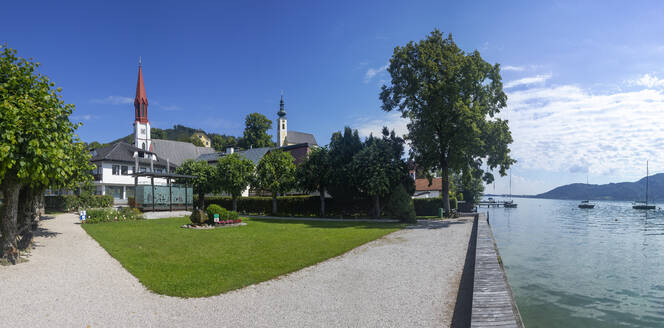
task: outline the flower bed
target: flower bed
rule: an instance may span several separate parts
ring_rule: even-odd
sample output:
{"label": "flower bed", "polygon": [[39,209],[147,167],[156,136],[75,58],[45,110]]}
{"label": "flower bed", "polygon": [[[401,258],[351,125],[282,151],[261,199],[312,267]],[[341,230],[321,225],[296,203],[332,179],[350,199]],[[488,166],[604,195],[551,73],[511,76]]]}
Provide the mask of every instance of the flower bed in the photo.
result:
{"label": "flower bed", "polygon": [[86,209],[86,219],[82,221],[82,223],[91,224],[103,222],[122,221],[138,220],[145,219],[140,211],[136,209],[126,208],[121,208],[117,210],[112,208],[104,208],[100,209]]}

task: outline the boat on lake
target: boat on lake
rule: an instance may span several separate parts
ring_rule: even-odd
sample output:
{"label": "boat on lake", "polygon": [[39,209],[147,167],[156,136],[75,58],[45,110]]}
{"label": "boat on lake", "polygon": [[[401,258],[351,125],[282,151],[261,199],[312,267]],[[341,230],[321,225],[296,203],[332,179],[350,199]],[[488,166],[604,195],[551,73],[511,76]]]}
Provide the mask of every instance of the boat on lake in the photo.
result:
{"label": "boat on lake", "polygon": [[506,208],[517,208],[517,204],[512,200],[511,187],[512,183],[511,182],[511,170],[510,168],[509,183],[509,200],[504,202],[503,206]]}
{"label": "boat on lake", "polygon": [[591,209],[595,207],[595,204],[589,202],[589,200],[583,200],[578,206],[579,208],[584,209]]}
{"label": "boat on lake", "polygon": [[648,162],[647,160],[646,171],[646,180],[645,197],[645,201],[636,201],[634,202],[632,207],[633,209],[644,210],[649,210],[654,209],[657,207],[654,205],[649,205],[648,202],[648,178],[649,174],[648,169]]}
{"label": "boat on lake", "polygon": [[[582,209],[593,209],[595,206],[596,205],[592,203],[591,204],[589,200],[582,200],[578,207]],[[588,177],[587,176],[587,181],[586,185],[588,186],[589,185],[588,181]]]}

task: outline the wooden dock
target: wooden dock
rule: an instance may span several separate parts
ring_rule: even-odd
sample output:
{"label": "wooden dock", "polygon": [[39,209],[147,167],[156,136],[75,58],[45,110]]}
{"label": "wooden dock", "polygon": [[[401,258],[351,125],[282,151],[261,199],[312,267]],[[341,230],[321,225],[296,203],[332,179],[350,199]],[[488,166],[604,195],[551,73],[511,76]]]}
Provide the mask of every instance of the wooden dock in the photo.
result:
{"label": "wooden dock", "polygon": [[477,203],[478,208],[479,207],[485,206],[488,207],[504,207],[506,203],[507,204],[511,204],[511,202],[505,201],[481,201]]}
{"label": "wooden dock", "polygon": [[504,328],[510,327],[519,328],[524,327],[503,267],[499,260],[499,256],[486,214],[480,214],[478,219],[473,288],[471,322],[471,327]]}

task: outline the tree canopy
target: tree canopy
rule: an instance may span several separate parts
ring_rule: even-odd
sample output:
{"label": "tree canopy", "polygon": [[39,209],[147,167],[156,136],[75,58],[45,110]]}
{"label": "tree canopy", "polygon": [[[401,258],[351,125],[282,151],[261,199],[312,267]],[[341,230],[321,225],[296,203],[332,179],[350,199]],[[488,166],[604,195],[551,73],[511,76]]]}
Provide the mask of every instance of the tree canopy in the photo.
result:
{"label": "tree canopy", "polygon": [[246,148],[250,148],[269,147],[274,146],[274,142],[272,140],[272,136],[266,132],[272,128],[272,121],[260,113],[251,113],[245,117],[245,128],[242,140],[242,144],[241,147]]}
{"label": "tree canopy", "polygon": [[16,244],[17,224],[21,222],[28,223],[32,220],[18,220],[19,214],[33,216],[34,210],[18,214],[19,202],[19,192],[28,195],[21,201],[33,203],[34,198],[40,196],[46,188],[77,187],[79,183],[89,181],[90,177],[89,171],[93,168],[89,162],[90,155],[75,133],[80,124],[73,123],[68,119],[74,109],[74,105],[64,103],[60,94],[61,90],[45,76],[36,72],[40,64],[17,56],[17,51],[0,45],[0,187],[3,191],[5,206],[3,215],[0,215],[1,225],[3,255],[13,262],[16,258]]}
{"label": "tree canopy", "polygon": [[276,198],[278,194],[290,191],[295,185],[295,171],[296,169],[293,156],[289,153],[278,150],[273,150],[266,154],[259,162],[256,168],[256,186],[260,188],[271,192],[273,201],[273,214],[277,214],[277,205]]}
{"label": "tree canopy", "polygon": [[349,127],[345,127],[343,133],[340,131],[333,133],[329,146],[329,163],[332,168],[330,175],[330,182],[328,188],[329,192],[335,199],[350,200],[362,198],[362,194],[353,180],[354,175],[352,165],[353,157],[362,150],[363,144],[360,138],[357,130],[353,130]]}
{"label": "tree canopy", "polygon": [[204,210],[204,197],[206,193],[214,192],[219,190],[218,177],[217,171],[215,167],[211,166],[205,161],[196,161],[191,159],[187,159],[176,170],[176,174],[189,175],[196,177],[192,181],[194,192],[198,194],[198,210]]}
{"label": "tree canopy", "polygon": [[328,149],[324,147],[319,147],[311,150],[306,159],[297,166],[296,173],[298,188],[302,191],[309,192],[318,191],[319,193],[321,204],[321,215],[325,217],[325,197],[326,189],[330,182],[332,171]]}
{"label": "tree canopy", "polygon": [[477,50],[467,54],[458,47],[450,34],[446,38],[439,30],[435,30],[423,40],[395,47],[387,70],[391,76],[390,84],[382,86],[380,96],[383,111],[397,110],[409,120],[407,138],[410,142],[411,154],[417,165],[429,170],[441,169],[443,180],[443,207],[449,213],[449,173],[469,170],[482,170],[482,165],[485,160],[490,170],[482,175],[486,183],[493,180],[492,170],[499,166],[499,172],[502,176],[514,161],[509,155],[509,145],[512,141],[507,121],[494,117],[506,105],[507,97],[503,91],[499,64],[491,65],[483,59]]}
{"label": "tree canopy", "polygon": [[237,212],[237,198],[241,196],[243,191],[246,190],[252,181],[254,176],[254,167],[253,162],[240,156],[236,153],[235,153],[221,157],[217,165],[217,174],[219,178],[219,186],[221,190],[232,196],[233,202],[233,210]]}

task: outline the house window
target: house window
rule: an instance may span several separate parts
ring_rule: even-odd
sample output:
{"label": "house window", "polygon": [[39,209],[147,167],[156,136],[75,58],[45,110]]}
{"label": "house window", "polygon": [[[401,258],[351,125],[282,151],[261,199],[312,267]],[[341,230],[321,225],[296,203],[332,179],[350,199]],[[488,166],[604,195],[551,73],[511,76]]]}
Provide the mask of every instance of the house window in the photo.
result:
{"label": "house window", "polygon": [[146,172],[147,170],[148,169],[144,167],[140,167],[140,172]]}
{"label": "house window", "polygon": [[120,175],[120,165],[112,165],[112,174],[115,175]]}
{"label": "house window", "polygon": [[124,175],[128,175],[128,166],[122,166],[121,169],[121,174]]}
{"label": "house window", "polygon": [[145,144],[143,141],[142,145],[142,149],[145,150],[146,150]]}

